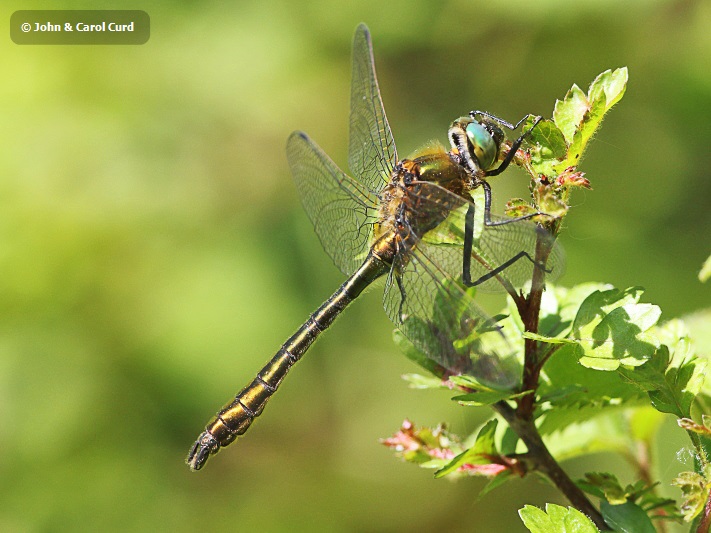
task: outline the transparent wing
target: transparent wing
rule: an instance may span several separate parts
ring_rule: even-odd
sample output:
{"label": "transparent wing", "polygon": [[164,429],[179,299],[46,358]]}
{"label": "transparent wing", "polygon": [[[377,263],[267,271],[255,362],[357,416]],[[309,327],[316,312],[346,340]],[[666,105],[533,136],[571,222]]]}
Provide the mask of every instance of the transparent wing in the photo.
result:
{"label": "transparent wing", "polygon": [[441,267],[440,247],[421,243],[416,248],[405,251],[398,256],[387,281],[384,302],[386,313],[413,345],[444,369],[445,374],[471,376],[483,383],[497,388],[510,389],[517,384],[521,374],[520,367],[502,331],[494,320],[475,304],[472,290],[466,290]]}
{"label": "transparent wing", "polygon": [[449,212],[465,209],[468,204],[466,200],[432,183],[420,182],[409,187],[404,201],[408,209],[407,220],[400,225],[399,248],[386,285],[384,306],[389,317],[415,346],[448,373],[470,375],[490,385],[509,389],[520,377],[520,366],[513,355],[513,351],[498,324],[473,301],[474,290],[465,288],[461,283],[462,263],[462,246],[432,244],[418,239],[439,222],[449,220]]}
{"label": "transparent wing", "polygon": [[[471,280],[475,282],[490,275],[491,271],[503,268],[499,274],[477,285],[477,289],[487,292],[500,292],[505,290],[505,282],[518,289],[531,280],[534,268],[542,268],[541,263],[534,263],[537,246],[550,247],[550,253],[545,263],[546,280],[553,281],[559,278],[564,271],[565,258],[562,248],[545,229],[528,220],[524,220],[493,226],[484,226],[483,205],[466,202],[456,209],[451,211],[445,221],[424,236],[425,242],[450,250],[440,252],[447,263],[441,266],[460,280],[463,269],[463,251],[465,220],[468,207],[472,204],[475,208],[474,227],[474,235],[470,273]],[[511,220],[491,214],[492,222]]]}
{"label": "transparent wing", "polygon": [[350,121],[349,167],[354,176],[373,192],[379,192],[388,181],[397,159],[395,143],[384,111],[375,71],[371,40],[368,28],[362,23],[356,30],[353,44]]}
{"label": "transparent wing", "polygon": [[311,221],[323,247],[336,265],[344,274],[350,275],[360,266],[368,251],[377,212],[378,198],[361,184],[344,173],[305,133],[296,131],[290,135],[287,144],[287,158],[304,208]]}

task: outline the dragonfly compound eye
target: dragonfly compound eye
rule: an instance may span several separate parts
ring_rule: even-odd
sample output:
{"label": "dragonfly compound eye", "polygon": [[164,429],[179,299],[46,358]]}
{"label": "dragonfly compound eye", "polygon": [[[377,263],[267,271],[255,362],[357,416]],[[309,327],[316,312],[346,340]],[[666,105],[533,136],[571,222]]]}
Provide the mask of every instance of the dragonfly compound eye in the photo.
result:
{"label": "dragonfly compound eye", "polygon": [[466,127],[466,133],[471,154],[477,161],[482,169],[486,170],[491,168],[497,159],[498,153],[498,145],[492,133],[485,126],[478,122],[471,122]]}

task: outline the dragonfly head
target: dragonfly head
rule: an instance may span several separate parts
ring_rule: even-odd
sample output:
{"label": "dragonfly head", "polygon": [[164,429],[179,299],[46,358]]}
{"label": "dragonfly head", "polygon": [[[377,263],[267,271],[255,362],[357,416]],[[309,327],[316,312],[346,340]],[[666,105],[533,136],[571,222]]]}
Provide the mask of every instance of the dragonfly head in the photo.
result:
{"label": "dragonfly head", "polygon": [[461,117],[453,122],[449,130],[448,135],[453,149],[457,152],[465,167],[472,173],[489,170],[498,160],[500,147],[505,139],[504,131],[494,122],[487,120],[476,120],[470,117]]}

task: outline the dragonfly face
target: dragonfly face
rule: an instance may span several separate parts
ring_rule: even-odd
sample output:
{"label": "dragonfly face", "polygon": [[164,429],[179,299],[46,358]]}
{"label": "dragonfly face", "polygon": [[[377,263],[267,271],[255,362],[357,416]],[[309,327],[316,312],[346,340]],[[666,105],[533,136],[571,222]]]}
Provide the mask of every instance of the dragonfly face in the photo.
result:
{"label": "dragonfly face", "polygon": [[477,121],[472,117],[462,117],[452,123],[448,135],[453,148],[462,159],[462,164],[471,172],[476,174],[479,170],[485,171],[491,169],[498,159],[501,145],[505,138],[503,130],[491,121]]}
{"label": "dragonfly face", "polygon": [[[314,312],[244,389],[212,419],[192,447],[186,461],[192,470],[200,470],[210,456],[247,430],[279,386],[291,366],[302,357],[312,343],[361,292],[378,278],[386,277],[383,304],[389,318],[428,360],[428,369],[443,378],[456,374],[467,374],[495,388],[514,390],[520,379],[520,369],[509,339],[498,324],[475,304],[471,285],[502,290],[522,286],[537,267],[554,276],[559,275],[560,251],[547,235],[528,220],[498,218],[490,214],[490,188],[484,178],[503,172],[524,138],[515,141],[501,164],[495,168],[504,138],[500,125],[515,127],[481,111],[455,121],[449,129],[450,152],[437,143],[415,153],[411,158],[399,160],[378,88],[369,30],[362,24],[356,31],[353,45],[349,161],[352,177],[344,172],[303,132],[293,132],[287,143],[287,157],[304,207],[326,252],[348,279],[325,303]],[[484,191],[483,221],[476,227],[476,206],[470,193],[480,186]],[[546,247],[550,254],[540,258],[537,251]]]}

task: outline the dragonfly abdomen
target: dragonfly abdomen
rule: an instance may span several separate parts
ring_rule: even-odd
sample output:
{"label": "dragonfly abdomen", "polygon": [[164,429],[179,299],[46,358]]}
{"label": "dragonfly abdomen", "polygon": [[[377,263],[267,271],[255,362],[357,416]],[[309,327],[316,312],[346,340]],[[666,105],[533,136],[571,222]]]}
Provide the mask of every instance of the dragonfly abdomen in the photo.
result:
{"label": "dragonfly abdomen", "polygon": [[284,344],[270,361],[266,364],[249,385],[242,389],[229,404],[225,405],[209,423],[193,445],[186,461],[192,470],[199,470],[211,455],[233,442],[240,435],[246,432],[256,417],[260,415],[269,399],[273,396],[289,370],[304,354],[322,332],[326,330],[340,313],[374,281],[389,270],[389,266],[371,253],[357,271],[325,302],[308,319]]}

